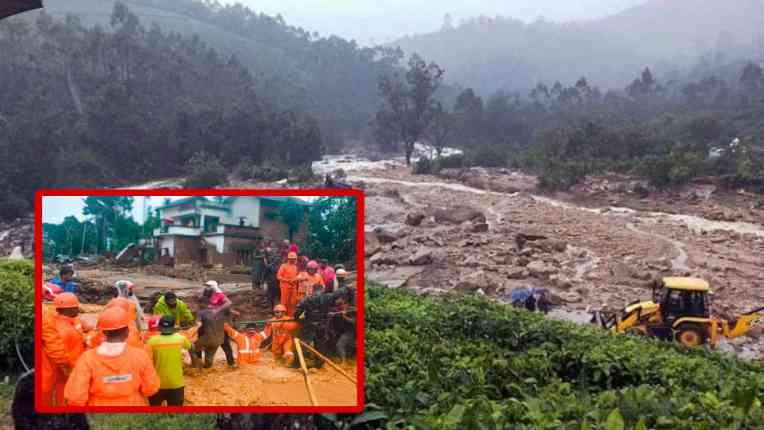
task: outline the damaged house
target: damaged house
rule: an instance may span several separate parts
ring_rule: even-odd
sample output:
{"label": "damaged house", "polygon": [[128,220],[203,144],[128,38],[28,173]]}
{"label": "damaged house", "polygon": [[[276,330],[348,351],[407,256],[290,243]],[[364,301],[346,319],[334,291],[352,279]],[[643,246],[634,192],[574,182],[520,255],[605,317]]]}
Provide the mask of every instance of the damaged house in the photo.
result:
{"label": "damaged house", "polygon": [[305,210],[304,221],[293,234],[292,241],[299,244],[304,244],[307,237],[307,211],[311,204],[295,197],[238,196],[219,198],[210,198],[195,196],[167,202],[155,210],[162,221],[162,226],[154,231],[154,236],[158,262],[169,265],[180,265],[194,263],[216,265],[221,264],[227,266],[240,264],[249,265],[261,241],[270,241],[277,243],[289,238],[289,226],[278,217],[283,204],[291,203],[298,205]]}

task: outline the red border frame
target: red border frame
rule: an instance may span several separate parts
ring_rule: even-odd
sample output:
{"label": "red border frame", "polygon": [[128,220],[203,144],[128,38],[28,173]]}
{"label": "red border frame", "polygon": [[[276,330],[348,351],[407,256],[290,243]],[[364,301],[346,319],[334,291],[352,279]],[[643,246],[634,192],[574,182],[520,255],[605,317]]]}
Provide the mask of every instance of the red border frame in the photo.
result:
{"label": "red border frame", "polygon": [[[189,196],[197,195],[208,196],[341,196],[356,198],[356,250],[357,288],[360,297],[358,309],[356,341],[357,361],[359,365],[357,371],[357,393],[355,406],[272,406],[254,407],[232,406],[128,407],[42,407],[41,374],[36,372],[35,377],[35,410],[40,413],[242,413],[292,413],[296,414],[317,413],[361,413],[364,409],[365,352],[364,265],[364,225],[365,197],[362,190],[352,189],[73,189],[39,189],[35,194],[35,233],[34,237],[35,257],[35,285],[42,285],[42,198],[49,196]],[[35,363],[42,363],[40,332],[41,334],[42,299],[41,288],[35,288]]]}

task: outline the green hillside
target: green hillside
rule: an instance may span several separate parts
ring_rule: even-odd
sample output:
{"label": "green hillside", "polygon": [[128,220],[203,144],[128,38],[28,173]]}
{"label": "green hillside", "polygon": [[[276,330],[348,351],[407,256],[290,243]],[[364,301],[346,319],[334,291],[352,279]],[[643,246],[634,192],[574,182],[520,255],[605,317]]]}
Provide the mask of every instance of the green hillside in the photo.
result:
{"label": "green hillside", "polygon": [[[353,417],[326,415],[314,418],[330,429],[355,421],[356,427],[389,428],[484,429],[503,428],[532,429],[759,429],[764,421],[764,369],[761,365],[746,363],[718,354],[686,349],[652,340],[608,335],[596,328],[580,327],[509,308],[480,298],[424,298],[405,291],[388,289],[369,284],[366,298],[366,414]],[[0,279],[23,276],[31,277],[29,264],[4,265],[0,265]],[[129,425],[119,418],[102,416],[97,419],[98,427],[125,428]],[[31,318],[16,314],[11,320],[24,321],[31,334]],[[4,326],[11,334],[19,328],[18,322]],[[31,289],[30,283],[22,283],[15,294]],[[6,348],[2,352],[11,361],[12,352]],[[143,428],[158,428],[147,422]],[[30,307],[18,312],[29,313]]]}

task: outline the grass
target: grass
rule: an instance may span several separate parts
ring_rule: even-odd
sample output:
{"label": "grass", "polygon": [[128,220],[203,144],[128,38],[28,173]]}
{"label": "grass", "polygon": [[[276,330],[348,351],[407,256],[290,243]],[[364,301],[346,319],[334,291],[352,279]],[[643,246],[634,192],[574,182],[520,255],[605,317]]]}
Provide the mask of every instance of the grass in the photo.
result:
{"label": "grass", "polygon": [[[133,429],[140,430],[170,430],[215,429],[215,414],[90,414],[88,417],[92,430],[129,430]],[[10,411],[15,388],[14,384],[0,384],[0,429],[12,428],[12,422]]]}

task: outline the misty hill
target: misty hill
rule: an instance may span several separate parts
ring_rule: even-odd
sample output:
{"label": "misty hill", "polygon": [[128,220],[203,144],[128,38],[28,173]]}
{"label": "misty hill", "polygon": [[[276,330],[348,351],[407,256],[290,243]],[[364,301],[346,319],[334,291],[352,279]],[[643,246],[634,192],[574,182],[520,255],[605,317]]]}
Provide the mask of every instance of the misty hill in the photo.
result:
{"label": "misty hill", "polygon": [[[240,5],[224,6],[210,0],[122,0],[148,30],[156,24],[165,32],[176,32],[184,36],[196,36],[223,55],[235,55],[236,59],[252,71],[255,78],[258,97],[285,109],[306,110],[318,118],[326,142],[331,143],[339,141],[340,137],[359,133],[373,116],[377,103],[377,78],[389,65],[374,49],[361,48],[353,42],[336,37],[322,38],[317,34],[289,25],[279,16],[274,17],[259,13]],[[46,0],[44,11],[56,18],[62,18],[68,14],[76,16],[85,27],[99,25],[110,32],[110,16],[117,0]],[[35,19],[37,12],[28,14],[28,19]]]}
{"label": "misty hill", "polygon": [[716,66],[745,57],[760,57],[764,51],[764,2],[757,0],[736,0],[725,2],[711,2],[704,0],[650,0],[641,5],[601,19],[577,23],[554,23],[542,21],[527,23],[513,19],[480,17],[465,21],[455,28],[446,26],[438,32],[402,38],[394,43],[408,53],[415,52],[444,66],[447,71],[447,80],[487,92],[503,89],[526,91],[540,82],[552,83],[557,80],[570,83],[582,76],[604,88],[621,88],[633,79],[634,71],[649,65],[659,77],[674,72],[686,72],[702,58]]}

